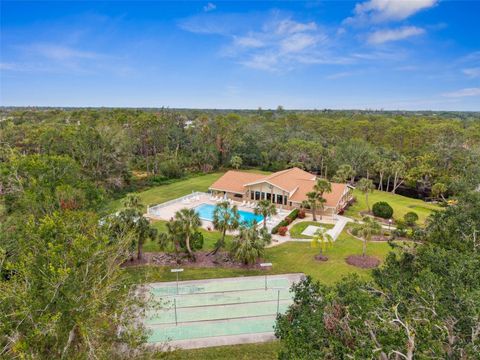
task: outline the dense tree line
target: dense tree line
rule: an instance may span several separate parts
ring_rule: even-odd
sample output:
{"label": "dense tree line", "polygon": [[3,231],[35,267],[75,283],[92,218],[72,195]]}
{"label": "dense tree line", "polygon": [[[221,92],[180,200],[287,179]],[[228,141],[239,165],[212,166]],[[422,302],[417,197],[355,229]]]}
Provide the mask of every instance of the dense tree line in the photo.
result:
{"label": "dense tree line", "polygon": [[434,214],[429,220],[423,242],[417,245],[404,246],[389,254],[383,267],[373,271],[373,281],[364,281],[356,277],[349,277],[332,287],[322,285],[308,278],[294,286],[294,303],[285,314],[278,317],[275,334],[282,340],[280,359],[396,359],[479,359],[480,353],[480,195],[476,193],[464,197],[458,205],[450,207],[445,211]]}
{"label": "dense tree line", "polygon": [[132,180],[132,171],[140,171],[149,178],[158,180],[181,177],[190,172],[206,172],[223,167],[260,167],[266,170],[277,170],[292,166],[298,166],[337,181],[354,181],[362,177],[372,179],[379,189],[392,192],[407,188],[416,193],[429,197],[434,186],[442,191],[441,196],[453,195],[478,186],[480,175],[480,121],[477,113],[470,116],[423,114],[332,112],[250,111],[246,112],[176,111],[163,109],[156,111],[117,109],[87,109],[65,110],[54,109],[41,111],[23,110],[10,111],[0,124],[0,140],[3,149],[1,156],[5,159],[6,147],[24,156],[38,155],[65,156],[73,159],[88,180],[111,192],[128,187]]}

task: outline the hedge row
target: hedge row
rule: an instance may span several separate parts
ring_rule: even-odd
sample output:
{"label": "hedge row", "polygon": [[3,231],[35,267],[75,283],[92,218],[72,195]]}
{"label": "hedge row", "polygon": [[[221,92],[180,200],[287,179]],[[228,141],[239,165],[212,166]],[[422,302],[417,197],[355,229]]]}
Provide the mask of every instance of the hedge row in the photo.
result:
{"label": "hedge row", "polygon": [[281,227],[287,226],[298,217],[299,211],[299,209],[294,209],[286,218],[279,222],[276,226],[272,228],[271,232],[272,234],[276,234],[278,233],[278,229]]}

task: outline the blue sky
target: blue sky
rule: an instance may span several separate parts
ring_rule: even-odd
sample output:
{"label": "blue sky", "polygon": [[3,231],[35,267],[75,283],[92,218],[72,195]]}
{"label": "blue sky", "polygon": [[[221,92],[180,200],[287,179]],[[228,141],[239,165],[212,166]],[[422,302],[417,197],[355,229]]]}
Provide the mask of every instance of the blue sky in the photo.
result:
{"label": "blue sky", "polygon": [[387,109],[480,110],[480,1],[400,0],[358,0],[360,1],[256,2],[197,1],[193,2],[135,1],[82,2],[68,1],[47,2],[1,1],[0,105],[167,107],[222,108],[276,108],[278,104],[291,109],[335,108],[340,109]]}

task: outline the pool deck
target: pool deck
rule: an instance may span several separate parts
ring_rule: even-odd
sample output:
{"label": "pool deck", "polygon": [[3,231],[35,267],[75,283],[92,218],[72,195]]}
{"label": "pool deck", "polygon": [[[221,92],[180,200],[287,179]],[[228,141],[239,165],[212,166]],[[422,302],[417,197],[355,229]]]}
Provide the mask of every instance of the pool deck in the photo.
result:
{"label": "pool deck", "polygon": [[[159,208],[151,207],[144,216],[153,220],[161,220],[168,221],[172,219],[176,212],[184,208],[194,208],[202,204],[216,205],[218,201],[213,200],[209,194],[205,193],[197,193],[197,195],[193,194],[186,199],[180,199],[177,201],[172,201],[162,204],[156,205]],[[286,216],[290,212],[286,210],[279,210],[277,215],[269,219],[269,223],[267,227],[269,230]],[[212,222],[201,218],[202,222],[202,228],[209,230],[215,229]],[[237,202],[232,202],[237,206],[239,210],[253,213],[253,208],[244,206]],[[236,234],[236,232],[232,232],[231,234]]]}

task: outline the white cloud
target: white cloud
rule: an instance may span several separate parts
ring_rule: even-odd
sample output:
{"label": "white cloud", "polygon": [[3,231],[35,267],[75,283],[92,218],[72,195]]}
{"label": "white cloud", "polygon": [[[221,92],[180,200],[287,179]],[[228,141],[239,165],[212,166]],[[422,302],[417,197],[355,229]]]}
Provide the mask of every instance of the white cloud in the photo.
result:
{"label": "white cloud", "polygon": [[210,2],[202,8],[206,12],[212,11],[216,9],[216,5],[214,3]]}
{"label": "white cloud", "polygon": [[467,68],[462,70],[463,73],[467,76],[471,78],[475,78],[480,77],[480,67],[474,67],[472,68]]}
{"label": "white cloud", "polygon": [[60,60],[83,59],[96,59],[99,55],[93,52],[82,51],[69,47],[59,45],[51,44],[33,44],[28,47],[27,51],[33,52],[46,58],[54,60]]}
{"label": "white cloud", "polygon": [[314,45],[320,40],[320,38],[309,34],[301,33],[296,33],[281,40],[280,47],[281,51],[285,53],[298,52],[305,50],[305,49]]}
{"label": "white cloud", "polygon": [[443,94],[443,96],[448,97],[456,98],[467,97],[476,96],[480,96],[480,88],[476,87],[477,88],[467,88],[447,93]]}
{"label": "white cloud", "polygon": [[309,31],[313,31],[317,30],[317,26],[315,22],[302,23],[296,22],[290,19],[285,19],[275,24],[275,32],[278,34],[290,34]]}
{"label": "white cloud", "polygon": [[239,37],[234,37],[234,41],[235,45],[248,48],[259,48],[264,46],[265,45],[263,41],[253,36],[243,36]]}
{"label": "white cloud", "polygon": [[413,26],[407,26],[401,28],[393,29],[389,29],[379,30],[372,33],[368,36],[368,42],[372,44],[381,44],[387,42],[397,41],[405,39],[410,37],[415,36],[421,35],[425,33],[425,30],[421,28]]}
{"label": "white cloud", "polygon": [[370,0],[362,3],[357,3],[354,9],[354,16],[347,18],[345,23],[358,24],[363,24],[371,22],[376,23],[390,21],[399,21],[407,18],[422,10],[435,6],[439,0]]}

